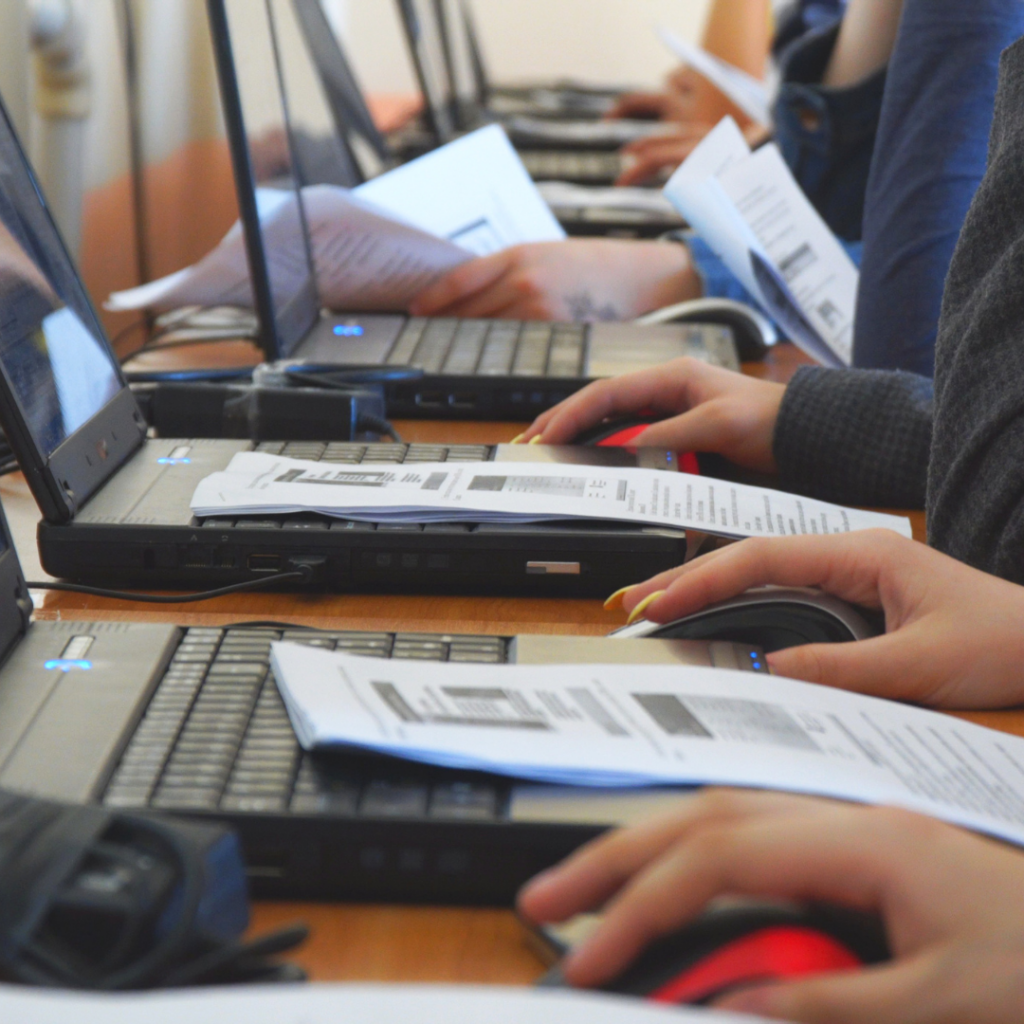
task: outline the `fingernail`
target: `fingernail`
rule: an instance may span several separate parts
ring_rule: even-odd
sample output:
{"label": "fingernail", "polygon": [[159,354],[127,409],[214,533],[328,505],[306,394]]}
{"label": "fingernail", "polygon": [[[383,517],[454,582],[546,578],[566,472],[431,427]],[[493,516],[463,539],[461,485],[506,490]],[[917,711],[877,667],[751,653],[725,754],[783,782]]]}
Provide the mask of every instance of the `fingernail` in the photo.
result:
{"label": "fingernail", "polygon": [[532,445],[542,444],[542,439],[541,435],[536,435],[530,439],[529,444]]}
{"label": "fingernail", "polygon": [[512,439],[510,443],[513,444],[520,444],[525,436],[525,432],[519,434]]}
{"label": "fingernail", "polygon": [[645,598],[634,608],[627,621],[629,625],[633,624],[641,618],[648,607],[661,598],[667,592],[664,590],[659,590],[649,595]]}
{"label": "fingernail", "polygon": [[603,606],[606,611],[618,610],[622,608],[624,597],[634,586],[627,586],[618,590],[608,597]]}

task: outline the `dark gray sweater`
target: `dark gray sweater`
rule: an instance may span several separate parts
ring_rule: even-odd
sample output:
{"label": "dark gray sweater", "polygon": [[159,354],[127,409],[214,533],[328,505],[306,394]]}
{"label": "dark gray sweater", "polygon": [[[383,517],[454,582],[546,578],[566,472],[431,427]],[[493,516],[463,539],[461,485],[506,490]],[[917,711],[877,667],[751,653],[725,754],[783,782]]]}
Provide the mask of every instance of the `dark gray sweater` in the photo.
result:
{"label": "dark gray sweater", "polygon": [[968,215],[948,277],[937,343],[934,394],[927,378],[881,371],[801,370],[788,388],[773,441],[783,487],[839,502],[909,508],[927,506],[930,543],[942,550],[981,569],[1024,583],[1024,39],[1003,54],[987,174]]}

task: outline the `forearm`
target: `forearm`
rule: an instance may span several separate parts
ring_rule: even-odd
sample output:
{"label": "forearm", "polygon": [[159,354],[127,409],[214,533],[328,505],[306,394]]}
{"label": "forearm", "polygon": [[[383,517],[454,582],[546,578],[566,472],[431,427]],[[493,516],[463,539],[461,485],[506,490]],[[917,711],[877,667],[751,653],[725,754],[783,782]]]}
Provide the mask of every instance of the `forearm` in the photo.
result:
{"label": "forearm", "polygon": [[895,508],[920,508],[924,506],[927,468],[932,428],[932,383],[925,378],[903,373],[805,368],[797,373],[786,392],[776,425],[773,448],[782,488],[845,504],[871,505]]}
{"label": "forearm", "polygon": [[823,79],[823,85],[834,88],[844,88],[862,81],[887,65],[893,51],[903,6],[903,0],[850,0],[839,34],[836,46]]}

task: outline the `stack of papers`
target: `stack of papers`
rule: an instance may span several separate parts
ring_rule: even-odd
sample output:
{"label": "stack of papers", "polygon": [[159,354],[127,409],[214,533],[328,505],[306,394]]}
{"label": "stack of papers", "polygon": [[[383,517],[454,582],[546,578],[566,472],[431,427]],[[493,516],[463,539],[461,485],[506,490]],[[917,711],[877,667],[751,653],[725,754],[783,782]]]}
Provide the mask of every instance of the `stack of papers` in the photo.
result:
{"label": "stack of papers", "polygon": [[626,998],[567,990],[438,985],[361,985],[255,986],[123,995],[33,990],[14,986],[0,986],[0,1018],[12,1024],[142,1024],[220,1024],[243,1021],[247,1024],[410,1024],[655,1024],[756,1024],[755,1018],[654,1004]]}
{"label": "stack of papers", "polygon": [[768,489],[652,469],[558,465],[547,463],[489,463],[341,466],[254,452],[236,453],[227,469],[201,480],[190,503],[196,517],[296,514],[310,512],[352,520],[393,523],[457,522],[494,523],[531,523],[561,520],[600,520],[707,532],[733,537],[847,533],[854,530],[884,527],[912,537],[911,524],[906,518],[846,508]]}
{"label": "stack of papers", "polygon": [[[484,256],[519,243],[564,240],[565,234],[534,185],[501,128],[490,125],[351,191],[326,184],[302,190],[320,299],[327,308],[348,311],[404,311],[412,300],[438,277],[474,256]],[[251,308],[253,300],[242,226],[237,222],[214,251],[194,266],[138,288],[111,295],[106,307],[114,311],[231,305]],[[305,243],[298,215],[298,201],[294,189],[259,189],[257,199],[275,301],[281,308],[303,287],[308,271]]]}
{"label": "stack of papers", "polygon": [[907,808],[1024,846],[1024,740],[932,712],[834,689],[757,674],[689,666],[608,665],[546,666],[436,664],[364,658],[279,642],[271,650],[276,680],[299,740],[306,750],[335,747],[368,751],[431,764],[567,785],[606,787],[709,784],[780,790]]}
{"label": "stack of papers", "polygon": [[854,322],[859,281],[858,269],[797,184],[777,147],[771,143],[753,153],[733,119],[727,117],[705,138],[666,185],[664,193],[786,335],[813,358],[829,367],[851,366]]}

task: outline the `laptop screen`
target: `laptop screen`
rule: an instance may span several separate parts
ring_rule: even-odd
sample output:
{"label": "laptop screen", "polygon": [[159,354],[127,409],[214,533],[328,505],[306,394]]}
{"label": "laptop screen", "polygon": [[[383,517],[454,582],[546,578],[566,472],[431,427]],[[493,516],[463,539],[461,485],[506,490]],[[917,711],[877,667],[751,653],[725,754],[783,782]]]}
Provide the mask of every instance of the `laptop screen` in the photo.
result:
{"label": "laptop screen", "polygon": [[[226,120],[233,152],[238,198],[245,228],[250,269],[265,350],[270,358],[288,357],[317,321],[320,309],[305,219],[298,190],[304,176],[294,158],[295,138],[290,136],[283,77],[282,46],[303,46],[302,39],[282,39],[280,14],[292,12],[287,0],[210,0],[209,6]],[[311,137],[336,138],[329,117],[324,125],[314,126],[308,114],[302,120]],[[272,230],[259,220],[258,210],[276,206]],[[282,192],[290,199],[281,204]]]}
{"label": "laptop screen", "polygon": [[[361,88],[335,29],[323,8],[322,0],[293,0],[293,8],[314,67],[322,85],[338,136],[345,139],[363,177],[368,178],[380,173],[390,156],[387,142],[375,124]],[[367,146],[373,155],[368,162],[365,152]]]}
{"label": "laptop screen", "polygon": [[0,367],[19,406],[30,435],[44,461],[81,426],[98,414],[124,386],[116,361],[73,264],[41,198],[5,112],[0,118]]}
{"label": "laptop screen", "polygon": [[446,67],[444,38],[432,0],[397,0],[400,14],[422,94],[438,142],[445,143],[454,139],[456,132],[453,116],[453,94]]}

